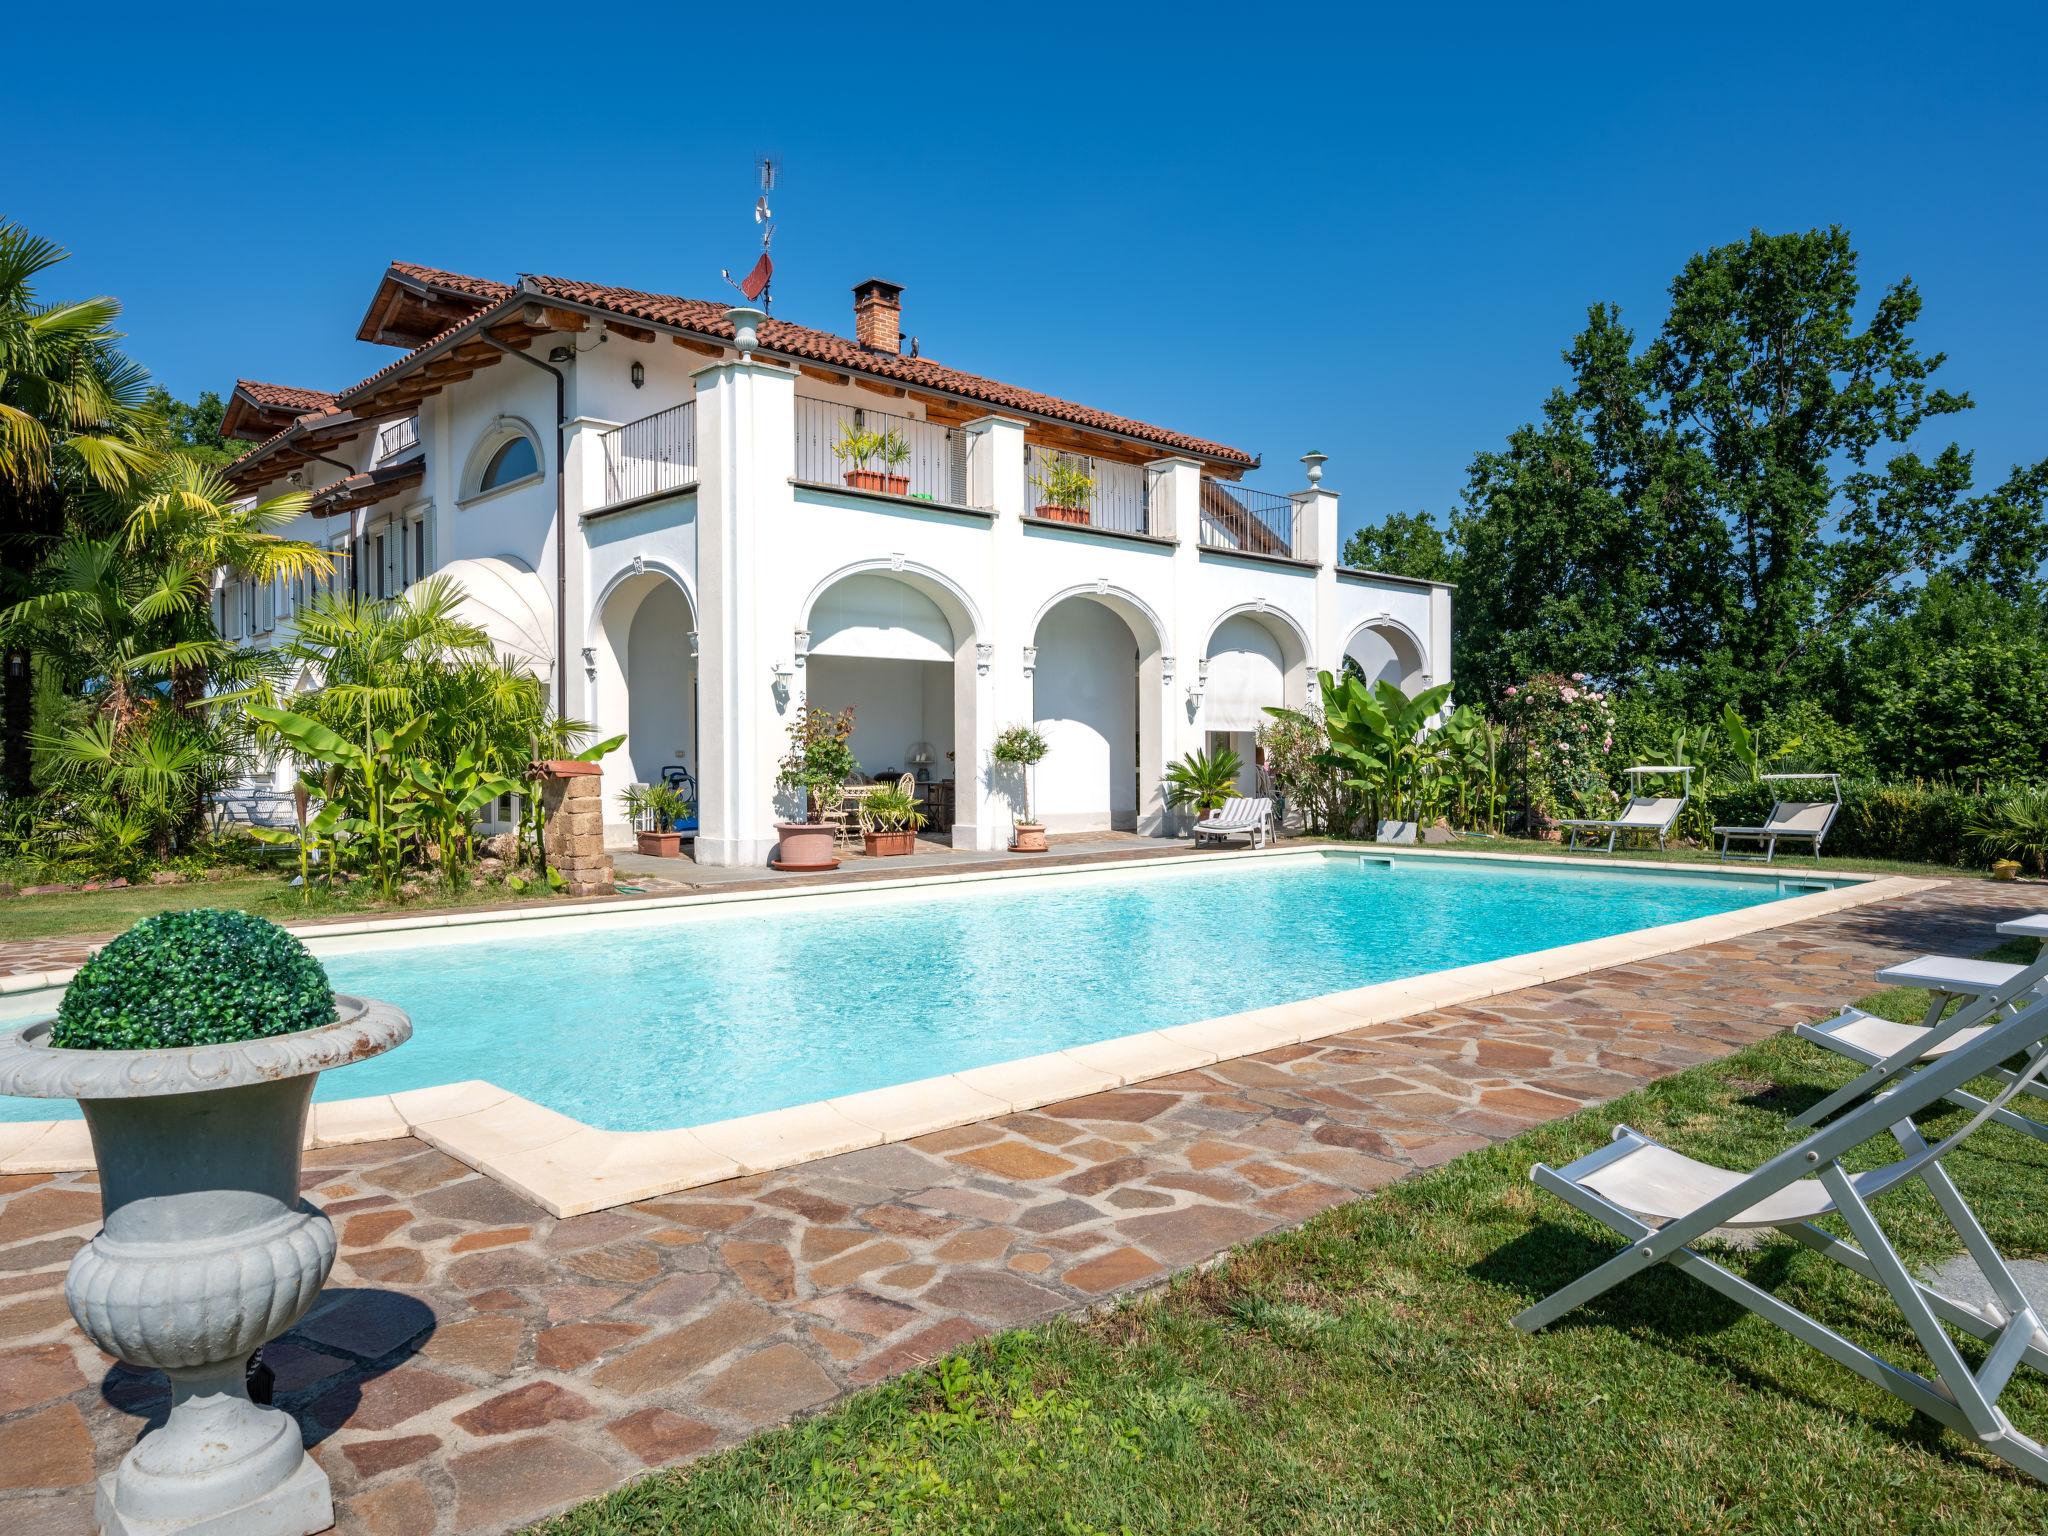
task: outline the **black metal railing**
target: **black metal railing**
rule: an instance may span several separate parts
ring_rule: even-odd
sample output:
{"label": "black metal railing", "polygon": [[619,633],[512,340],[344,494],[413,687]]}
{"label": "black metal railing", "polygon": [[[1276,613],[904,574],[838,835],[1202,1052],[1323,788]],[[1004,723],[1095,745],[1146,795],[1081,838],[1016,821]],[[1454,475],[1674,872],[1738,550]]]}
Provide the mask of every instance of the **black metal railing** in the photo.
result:
{"label": "black metal railing", "polygon": [[603,432],[601,439],[606,475],[606,505],[613,505],[675,490],[698,480],[693,400]]}
{"label": "black metal railing", "polygon": [[861,407],[799,395],[795,401],[795,477],[800,480],[962,506],[970,505],[971,459],[980,439],[962,429]]}
{"label": "black metal railing", "polygon": [[1156,476],[1142,466],[1026,444],[1026,508],[1032,515],[1106,530],[1139,533],[1157,532],[1151,499]]}
{"label": "black metal railing", "polygon": [[374,463],[380,465],[417,444],[419,440],[417,417],[409,417],[402,420],[387,423],[379,428],[376,441]]}
{"label": "black metal railing", "polygon": [[1207,548],[1297,558],[1301,549],[1298,504],[1289,497],[1204,477],[1201,488],[1199,543]]}

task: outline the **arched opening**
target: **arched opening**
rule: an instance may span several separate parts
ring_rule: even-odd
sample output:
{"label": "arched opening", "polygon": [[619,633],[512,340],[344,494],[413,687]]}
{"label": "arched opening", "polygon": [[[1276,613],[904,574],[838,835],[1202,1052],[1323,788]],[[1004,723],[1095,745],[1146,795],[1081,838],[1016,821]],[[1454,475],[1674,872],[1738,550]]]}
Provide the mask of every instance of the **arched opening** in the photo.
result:
{"label": "arched opening", "polygon": [[892,781],[906,772],[915,776],[927,821],[922,835],[944,842],[971,814],[973,774],[978,752],[974,733],[977,668],[974,618],[957,592],[932,576],[913,571],[853,570],[827,583],[813,597],[807,616],[803,684],[805,703],[812,709],[855,712],[849,745],[865,779]]}
{"label": "arched opening", "polygon": [[1043,611],[1034,634],[1033,723],[1046,738],[1049,752],[1037,768],[1033,788],[1033,809],[1052,832],[1161,829],[1161,631],[1142,605],[1114,593],[1070,594]]}
{"label": "arched opening", "polygon": [[1222,617],[1209,636],[1201,716],[1206,750],[1235,752],[1241,762],[1237,792],[1247,795],[1259,793],[1255,734],[1269,719],[1267,707],[1301,707],[1306,701],[1307,646],[1299,631],[1283,618],[1253,610],[1240,610]]}
{"label": "arched opening", "polygon": [[[599,738],[625,733],[624,746],[603,759],[605,836],[609,846],[631,846],[634,832],[620,799],[632,784],[682,783],[696,801],[701,799],[697,722],[697,656],[692,642],[697,620],[688,595],[674,579],[655,570],[622,579],[603,599],[593,660],[597,672],[592,720]],[[694,834],[694,815],[682,830]]]}
{"label": "arched opening", "polygon": [[1390,620],[1373,620],[1355,632],[1345,648],[1344,663],[1347,670],[1355,668],[1366,682],[1391,681],[1412,697],[1430,682],[1422,647],[1407,629]]}

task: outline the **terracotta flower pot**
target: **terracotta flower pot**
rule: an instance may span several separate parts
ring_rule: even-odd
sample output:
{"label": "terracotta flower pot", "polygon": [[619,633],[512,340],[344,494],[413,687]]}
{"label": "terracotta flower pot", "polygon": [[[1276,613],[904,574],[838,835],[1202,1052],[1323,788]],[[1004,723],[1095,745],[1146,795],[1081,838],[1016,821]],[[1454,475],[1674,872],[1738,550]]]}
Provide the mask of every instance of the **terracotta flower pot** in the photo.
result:
{"label": "terracotta flower pot", "polygon": [[886,491],[890,494],[901,496],[908,494],[909,476],[890,473],[886,473],[884,477]]}
{"label": "terracotta flower pot", "polygon": [[778,823],[776,827],[779,845],[776,858],[771,860],[771,866],[780,870],[803,871],[819,871],[837,868],[839,861],[834,852],[834,831],[830,825],[821,823]]}
{"label": "terracotta flower pot", "polygon": [[1043,824],[1020,822],[1016,823],[1010,850],[1018,852],[1044,852],[1048,850],[1046,830]]}
{"label": "terracotta flower pot", "polygon": [[1050,504],[1042,504],[1035,509],[1037,516],[1052,521],[1084,526],[1089,525],[1091,518],[1088,509],[1067,507]]}
{"label": "terracotta flower pot", "polygon": [[665,858],[679,858],[681,854],[681,834],[674,831],[637,831],[636,836],[637,851],[642,855]]}
{"label": "terracotta flower pot", "polygon": [[844,473],[844,481],[850,488],[868,491],[886,491],[889,477],[881,471],[854,469]]}
{"label": "terracotta flower pot", "polygon": [[916,835],[913,830],[907,828],[887,831],[871,831],[863,833],[865,853],[871,857],[884,857],[908,855],[914,852]]}

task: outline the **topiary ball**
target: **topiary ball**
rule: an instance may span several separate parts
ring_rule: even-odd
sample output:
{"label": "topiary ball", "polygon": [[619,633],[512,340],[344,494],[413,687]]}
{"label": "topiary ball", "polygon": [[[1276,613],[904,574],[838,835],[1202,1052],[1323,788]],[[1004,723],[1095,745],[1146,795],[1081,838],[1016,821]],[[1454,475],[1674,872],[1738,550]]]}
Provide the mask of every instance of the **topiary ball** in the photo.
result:
{"label": "topiary ball", "polygon": [[50,1046],[69,1049],[136,1050],[228,1043],[306,1030],[333,1022],[337,1016],[331,984],[323,966],[294,936],[264,919],[241,912],[204,908],[161,913],[143,920],[93,955],[70,982],[49,1037]]}

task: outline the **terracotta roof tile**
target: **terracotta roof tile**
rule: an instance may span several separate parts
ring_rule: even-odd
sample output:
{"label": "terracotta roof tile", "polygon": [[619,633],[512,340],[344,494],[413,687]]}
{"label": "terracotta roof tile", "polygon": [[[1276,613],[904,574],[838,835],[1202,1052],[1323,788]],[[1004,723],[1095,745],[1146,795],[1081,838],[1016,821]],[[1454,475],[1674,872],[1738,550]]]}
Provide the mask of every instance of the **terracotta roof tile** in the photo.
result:
{"label": "terracotta roof tile", "polygon": [[[765,350],[849,369],[978,401],[1113,433],[1231,463],[1252,466],[1258,458],[1239,449],[949,368],[932,361],[869,350],[848,338],[771,318],[760,327],[760,340]],[[528,276],[524,287],[536,293],[730,341],[735,333],[725,314],[730,305],[544,276]]]}
{"label": "terracotta roof tile", "polygon": [[389,264],[391,269],[431,286],[491,303],[497,302],[515,291],[512,286],[491,280],[401,261],[394,261]]}
{"label": "terracotta roof tile", "polygon": [[246,395],[254,404],[269,409],[290,409],[300,414],[331,409],[336,398],[332,392],[242,379],[236,379],[235,390]]}

